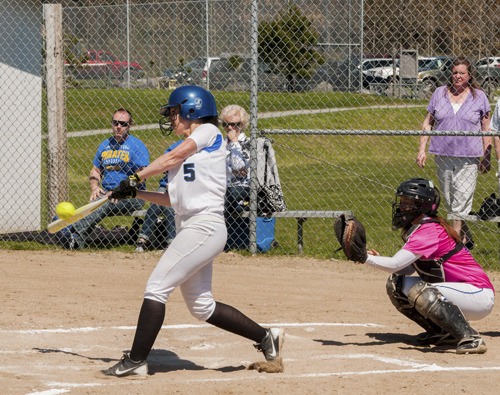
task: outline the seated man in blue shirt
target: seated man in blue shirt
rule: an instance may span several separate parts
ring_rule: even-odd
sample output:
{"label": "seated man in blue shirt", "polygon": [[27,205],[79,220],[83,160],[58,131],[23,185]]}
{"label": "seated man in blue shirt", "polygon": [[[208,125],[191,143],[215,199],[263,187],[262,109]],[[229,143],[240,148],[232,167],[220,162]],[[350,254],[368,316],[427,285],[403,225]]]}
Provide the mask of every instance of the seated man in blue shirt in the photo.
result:
{"label": "seated man in blue shirt", "polygon": [[[112,119],[112,130],[113,136],[103,141],[99,146],[93,161],[93,166],[89,178],[91,191],[90,202],[102,198],[110,191],[119,185],[122,180],[137,172],[149,164],[149,151],[141,140],[129,134],[132,123],[132,114],[123,107],[114,112]],[[69,243],[65,246],[70,249],[80,249],[85,247],[85,243],[97,224],[106,217],[120,215],[129,215],[143,207],[144,201],[140,199],[133,198],[120,201],[116,203],[107,202],[92,214],[75,223],[72,227]],[[143,184],[140,189],[146,189]]]}

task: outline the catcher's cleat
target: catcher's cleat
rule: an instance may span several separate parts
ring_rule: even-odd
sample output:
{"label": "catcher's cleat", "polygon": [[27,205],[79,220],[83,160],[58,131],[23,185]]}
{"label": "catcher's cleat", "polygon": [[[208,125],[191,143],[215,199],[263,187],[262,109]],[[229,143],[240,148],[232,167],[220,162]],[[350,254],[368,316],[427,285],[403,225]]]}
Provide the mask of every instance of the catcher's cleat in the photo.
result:
{"label": "catcher's cleat", "polygon": [[444,331],[440,333],[424,332],[418,335],[417,336],[417,344],[422,346],[437,345],[457,345],[458,341],[452,335]]}
{"label": "catcher's cleat", "polygon": [[458,344],[456,351],[457,354],[482,354],[486,352],[487,348],[485,343],[481,337],[477,335],[472,336],[461,340]]}
{"label": "catcher's cleat", "polygon": [[265,357],[268,362],[276,360],[281,354],[281,350],[284,339],[284,330],[280,328],[271,328],[267,330],[267,334],[260,343],[254,344],[255,348],[263,353]]}
{"label": "catcher's cleat", "polygon": [[102,373],[107,376],[123,377],[130,376],[147,376],[148,372],[148,366],[145,360],[139,361],[138,362],[134,361],[130,358],[128,353],[125,353],[119,362],[113,366],[105,370],[102,370]]}

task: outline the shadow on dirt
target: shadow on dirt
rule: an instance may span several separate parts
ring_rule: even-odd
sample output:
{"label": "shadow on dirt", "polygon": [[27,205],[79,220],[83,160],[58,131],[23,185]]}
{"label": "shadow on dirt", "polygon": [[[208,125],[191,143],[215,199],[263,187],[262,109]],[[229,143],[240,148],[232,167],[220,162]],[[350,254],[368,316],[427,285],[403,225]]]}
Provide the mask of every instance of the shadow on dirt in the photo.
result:
{"label": "shadow on dirt", "polygon": [[[314,341],[318,342],[325,346],[347,346],[352,345],[364,347],[367,346],[378,346],[382,344],[401,343],[414,343],[414,336],[398,333],[366,333],[366,336],[370,338],[376,339],[378,341],[366,341],[368,342],[360,341],[351,342],[347,341],[341,341],[321,339],[315,339]],[[359,336],[357,335],[345,335],[345,337],[350,336]]]}
{"label": "shadow on dirt", "polygon": [[248,369],[244,365],[236,366],[227,366],[213,369],[198,365],[191,361],[183,359],[173,352],[167,350],[153,349],[150,353],[147,360],[149,368],[149,374],[161,373],[182,370],[189,370],[193,371],[200,370],[211,370],[226,373]]}
{"label": "shadow on dirt", "polygon": [[[417,345],[416,335],[410,335],[402,333],[366,333],[365,335],[370,338],[377,340],[375,341],[366,341],[347,342],[319,339],[313,340],[327,346],[358,346],[362,347],[373,346],[378,346],[401,343],[408,346],[401,345],[399,348],[403,350],[415,350],[424,353],[430,352],[439,353],[455,352],[455,346],[450,345],[430,346]],[[490,335],[487,333],[482,333],[486,336]]]}
{"label": "shadow on dirt", "polygon": [[117,363],[119,359],[110,358],[106,358],[100,357],[100,358],[88,356],[69,351],[58,349],[33,348],[32,350],[37,351],[41,353],[59,353],[78,357],[93,361],[101,361],[106,363],[110,363],[116,361]]}
{"label": "shadow on dirt", "polygon": [[[214,369],[207,368],[196,364],[191,361],[183,359],[173,352],[166,350],[153,349],[150,353],[147,359],[149,374],[161,373],[182,370],[188,370],[192,371],[201,370],[210,370],[228,373],[247,369],[248,368],[242,365],[238,366],[227,366]],[[57,353],[64,354],[86,359],[90,361],[101,361],[107,364],[111,364],[119,361],[119,359],[114,358],[92,357],[61,349],[55,349],[33,348],[33,350],[44,354],[51,353]],[[123,352],[129,352],[128,350]]]}

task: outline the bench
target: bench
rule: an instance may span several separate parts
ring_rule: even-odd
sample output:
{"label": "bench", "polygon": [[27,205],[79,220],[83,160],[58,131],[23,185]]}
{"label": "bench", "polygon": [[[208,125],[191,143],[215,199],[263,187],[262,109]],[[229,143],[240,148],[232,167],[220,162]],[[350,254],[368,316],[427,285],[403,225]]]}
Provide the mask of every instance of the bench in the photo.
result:
{"label": "bench", "polygon": [[[301,254],[303,253],[304,244],[303,233],[304,225],[305,221],[309,218],[332,218],[334,222],[341,214],[348,215],[353,215],[353,212],[349,210],[337,211],[306,210],[289,210],[282,212],[274,212],[264,217],[285,218],[293,218],[297,219],[297,239],[298,253]],[[248,217],[250,212],[244,212],[240,214],[243,217]]]}
{"label": "bench", "polygon": [[[264,217],[285,218],[293,218],[297,219],[297,237],[298,253],[303,254],[304,240],[303,242],[304,224],[308,218],[332,218],[334,222],[341,215],[353,215],[352,210],[334,211],[308,210],[290,210],[282,212],[274,212]],[[134,212],[131,216],[138,217],[143,217],[147,210],[140,210]],[[247,217],[251,214],[247,211],[240,213],[240,217]]]}
{"label": "bench", "polygon": [[476,222],[480,221],[489,222],[493,222],[498,223],[499,228],[500,226],[500,217],[494,217],[484,220],[479,217],[479,216],[474,214],[464,215],[448,214],[447,217],[448,220],[460,220]]}

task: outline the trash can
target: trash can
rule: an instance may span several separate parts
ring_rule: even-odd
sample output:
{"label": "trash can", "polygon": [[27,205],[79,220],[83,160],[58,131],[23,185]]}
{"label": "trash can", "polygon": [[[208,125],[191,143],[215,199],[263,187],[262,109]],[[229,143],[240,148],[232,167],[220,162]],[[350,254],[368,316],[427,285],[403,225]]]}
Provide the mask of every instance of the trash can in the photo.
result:
{"label": "trash can", "polygon": [[[250,244],[250,239],[249,235],[250,231],[250,219],[247,217],[229,216],[226,221],[228,236],[225,250],[238,249],[248,249]],[[275,239],[275,230],[276,218],[257,217],[256,224],[256,241],[258,252],[267,252],[272,246]]]}

